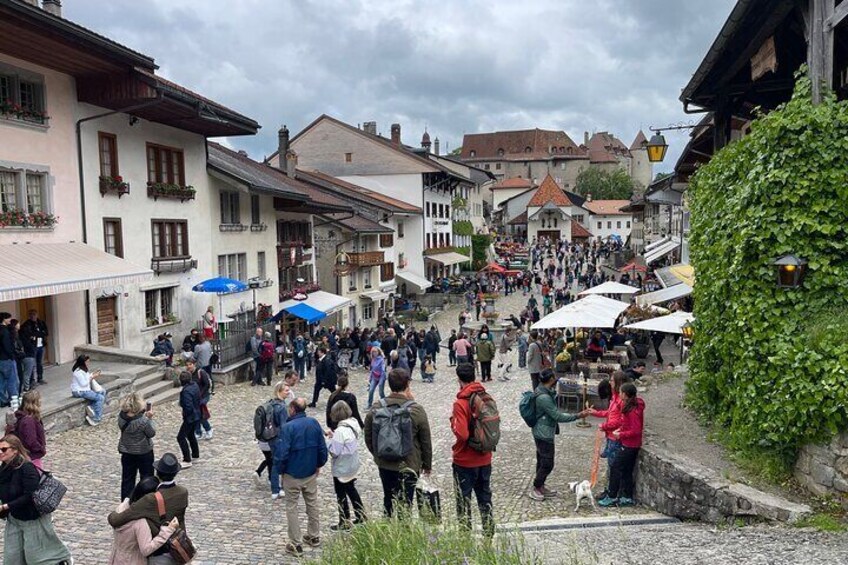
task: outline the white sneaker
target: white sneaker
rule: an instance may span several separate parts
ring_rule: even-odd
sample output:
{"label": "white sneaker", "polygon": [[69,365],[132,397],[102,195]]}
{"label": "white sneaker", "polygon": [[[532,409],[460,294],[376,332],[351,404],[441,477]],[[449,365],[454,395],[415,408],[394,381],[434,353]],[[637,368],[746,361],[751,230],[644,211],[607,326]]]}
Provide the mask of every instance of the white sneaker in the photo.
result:
{"label": "white sneaker", "polygon": [[190,468],[194,465],[190,462],[181,462],[181,469],[185,469]]}
{"label": "white sneaker", "polygon": [[213,428],[204,433],[202,437],[202,439],[207,440],[213,440],[214,430]]}
{"label": "white sneaker", "polygon": [[97,426],[100,423],[93,418],[93,417],[87,415],[85,418],[88,424],[93,427]]}
{"label": "white sneaker", "polygon": [[271,499],[274,500],[276,500],[282,497],[282,493],[272,493],[271,495]]}
{"label": "white sneaker", "polygon": [[95,413],[92,407],[90,406],[86,406],[86,411],[87,415],[93,418],[95,417]]}

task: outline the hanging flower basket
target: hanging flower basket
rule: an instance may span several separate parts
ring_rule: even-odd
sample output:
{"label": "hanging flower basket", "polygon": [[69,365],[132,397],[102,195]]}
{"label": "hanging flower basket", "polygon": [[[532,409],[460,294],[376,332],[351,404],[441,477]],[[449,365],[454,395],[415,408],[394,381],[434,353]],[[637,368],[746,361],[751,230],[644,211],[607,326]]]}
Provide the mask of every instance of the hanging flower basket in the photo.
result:
{"label": "hanging flower basket", "polygon": [[102,196],[104,196],[108,193],[115,193],[120,197],[124,194],[128,194],[130,191],[130,187],[129,183],[125,182],[119,174],[118,176],[101,176],[99,180],[100,182],[100,191]]}
{"label": "hanging flower basket", "polygon": [[148,196],[156,200],[161,197],[164,198],[178,199],[182,202],[188,200],[193,200],[197,191],[191,186],[181,186],[177,184],[169,183],[148,182],[147,185]]}

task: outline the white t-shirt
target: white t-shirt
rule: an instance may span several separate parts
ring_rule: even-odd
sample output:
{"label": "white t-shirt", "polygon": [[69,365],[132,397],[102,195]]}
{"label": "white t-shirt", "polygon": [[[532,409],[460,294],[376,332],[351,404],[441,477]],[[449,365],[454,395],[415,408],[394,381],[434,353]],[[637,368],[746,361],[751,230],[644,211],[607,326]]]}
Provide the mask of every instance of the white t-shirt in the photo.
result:
{"label": "white t-shirt", "polygon": [[91,384],[92,373],[85,371],[81,368],[79,368],[72,373],[73,377],[71,385],[71,392],[73,393],[77,392],[92,391]]}

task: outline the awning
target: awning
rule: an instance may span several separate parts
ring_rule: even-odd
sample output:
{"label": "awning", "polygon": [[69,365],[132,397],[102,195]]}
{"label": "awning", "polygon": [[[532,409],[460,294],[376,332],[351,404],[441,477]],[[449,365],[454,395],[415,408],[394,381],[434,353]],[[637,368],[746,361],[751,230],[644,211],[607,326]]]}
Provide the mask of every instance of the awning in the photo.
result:
{"label": "awning", "polygon": [[613,281],[608,281],[601,284],[583,291],[579,293],[580,296],[587,295],[604,295],[608,294],[621,295],[629,295],[636,294],[640,292],[639,288],[638,288]]}
{"label": "awning", "polygon": [[649,253],[653,250],[660,246],[665,244],[672,240],[670,236],[665,236],[658,240],[648,244],[646,244],[645,249],[645,254]]}
{"label": "awning", "polygon": [[0,301],[8,301],[73,292],[92,289],[140,283],[152,279],[153,273],[149,268],[136,265],[128,261],[82,243],[34,243],[22,244],[0,245],[0,253],[3,259],[3,266],[0,270]]}
{"label": "awning", "polygon": [[373,302],[377,302],[378,301],[383,300],[389,297],[389,293],[378,291],[368,291],[360,294],[360,297],[369,300]]}
{"label": "awning", "polygon": [[396,277],[407,283],[416,287],[420,292],[424,292],[428,288],[432,286],[432,283],[424,277],[411,272],[397,272]]}
{"label": "awning", "polygon": [[328,315],[331,314],[352,303],[352,300],[335,294],[324,291],[316,291],[309,294],[305,300],[299,300],[291,299],[280,304],[278,310],[286,310],[287,308],[296,304],[306,304],[315,309]]}
{"label": "awning", "polygon": [[692,293],[692,287],[683,283],[642,295],[636,297],[636,303],[642,306],[654,305],[688,296]]}
{"label": "awning", "polygon": [[287,313],[300,318],[311,324],[316,323],[326,317],[325,313],[316,309],[309,305],[303,302],[301,302],[282,309]]}
{"label": "awning", "polygon": [[680,242],[674,238],[646,253],[644,257],[646,264],[650,264],[669,254],[680,246]]}
{"label": "awning", "polygon": [[585,328],[612,328],[620,314],[629,307],[627,303],[597,295],[591,295],[566,305],[546,316],[532,326],[532,329]]}
{"label": "awning", "polygon": [[437,254],[426,256],[424,258],[432,260],[446,266],[469,262],[470,258],[455,252],[448,252],[446,253]]}
{"label": "awning", "polygon": [[662,316],[627,325],[623,327],[630,329],[649,331],[655,331],[664,333],[681,334],[683,333],[681,328],[688,322],[694,322],[695,319],[693,314],[685,312],[676,312],[666,316]]}
{"label": "awning", "polygon": [[694,267],[688,264],[677,264],[669,267],[671,274],[683,283],[691,287],[694,287],[695,281],[695,276]]}

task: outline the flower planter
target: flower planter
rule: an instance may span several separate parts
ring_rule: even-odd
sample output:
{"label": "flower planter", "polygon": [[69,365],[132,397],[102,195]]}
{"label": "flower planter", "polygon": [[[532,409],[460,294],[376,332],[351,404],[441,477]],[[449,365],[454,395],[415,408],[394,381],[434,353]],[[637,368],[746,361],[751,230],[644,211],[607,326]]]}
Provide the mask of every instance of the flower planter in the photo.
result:
{"label": "flower planter", "polygon": [[148,196],[156,200],[159,198],[177,199],[183,202],[187,200],[194,200],[196,191],[192,186],[181,186],[176,184],[164,183],[152,183],[148,182],[147,189]]}
{"label": "flower planter", "polygon": [[101,176],[99,180],[101,196],[104,196],[108,193],[112,193],[117,194],[119,198],[124,194],[129,194],[130,190],[130,186],[129,183],[123,181],[121,176],[111,177]]}
{"label": "flower planter", "polygon": [[58,218],[52,214],[41,212],[29,213],[23,210],[18,209],[4,212],[0,212],[0,228],[9,228],[42,229],[51,228],[57,223]]}

